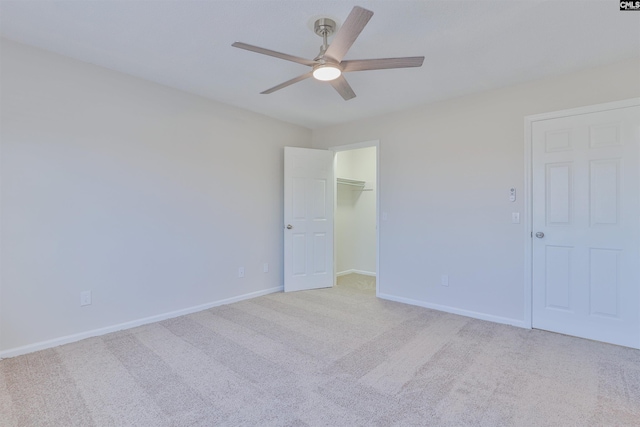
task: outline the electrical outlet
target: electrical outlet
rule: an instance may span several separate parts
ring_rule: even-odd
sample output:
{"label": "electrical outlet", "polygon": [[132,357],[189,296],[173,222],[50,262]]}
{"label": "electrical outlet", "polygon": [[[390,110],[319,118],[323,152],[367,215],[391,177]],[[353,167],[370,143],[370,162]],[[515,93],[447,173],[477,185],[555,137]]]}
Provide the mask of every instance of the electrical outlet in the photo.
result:
{"label": "electrical outlet", "polygon": [[264,273],[268,273],[269,271],[269,264],[265,262],[263,265],[263,271]]}
{"label": "electrical outlet", "polygon": [[245,275],[245,271],[244,267],[239,267],[238,272],[238,276],[239,278],[243,278]]}
{"label": "electrical outlet", "polygon": [[442,276],[441,274],[441,285],[447,287],[449,286],[449,278],[447,274],[443,274]]}
{"label": "electrical outlet", "polygon": [[82,291],[80,294],[80,306],[92,305],[91,304],[91,291]]}

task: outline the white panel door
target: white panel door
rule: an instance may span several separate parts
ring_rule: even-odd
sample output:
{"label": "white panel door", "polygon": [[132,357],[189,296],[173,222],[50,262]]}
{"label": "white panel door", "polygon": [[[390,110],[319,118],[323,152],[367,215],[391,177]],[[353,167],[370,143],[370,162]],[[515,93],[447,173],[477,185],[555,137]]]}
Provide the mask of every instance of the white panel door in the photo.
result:
{"label": "white panel door", "polygon": [[334,151],[289,147],[285,147],[284,198],[284,292],[329,287],[333,286],[334,279],[333,254],[334,174],[333,170],[334,158]]}
{"label": "white panel door", "polygon": [[537,328],[631,347],[640,348],[640,187],[639,182],[640,106],[617,109],[532,122],[533,185],[533,292],[532,325]]}

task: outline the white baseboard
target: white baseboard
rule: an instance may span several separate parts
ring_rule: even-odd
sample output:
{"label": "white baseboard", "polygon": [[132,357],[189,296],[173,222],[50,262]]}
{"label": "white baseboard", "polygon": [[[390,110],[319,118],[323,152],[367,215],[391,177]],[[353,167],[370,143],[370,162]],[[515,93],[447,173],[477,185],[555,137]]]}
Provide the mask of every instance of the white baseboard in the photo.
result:
{"label": "white baseboard", "polygon": [[93,330],[83,332],[53,339],[6,350],[0,352],[0,360],[6,358],[14,357],[82,340],[87,338],[99,336],[118,331],[132,328],[201,311],[218,306],[224,305],[273,293],[283,291],[283,287],[281,286],[246,294],[230,298],[211,302],[179,310],[148,317]]}
{"label": "white baseboard", "polygon": [[502,317],[479,312],[461,309],[454,307],[441,305],[392,295],[382,293],[377,296],[382,299],[408,304],[436,310],[482,320],[519,327],[527,329],[531,329],[531,327],[523,320]]}
{"label": "white baseboard", "polygon": [[362,270],[350,269],[341,272],[337,272],[335,276],[341,276],[351,274],[358,274],[375,277],[377,273],[373,272],[364,271]]}

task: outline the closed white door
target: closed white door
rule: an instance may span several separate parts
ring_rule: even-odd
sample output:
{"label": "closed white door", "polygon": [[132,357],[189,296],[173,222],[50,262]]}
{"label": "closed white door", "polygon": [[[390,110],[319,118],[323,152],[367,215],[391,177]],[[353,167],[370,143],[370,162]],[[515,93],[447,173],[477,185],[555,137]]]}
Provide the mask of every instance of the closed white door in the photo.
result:
{"label": "closed white door", "polygon": [[640,187],[639,183],[640,107],[636,106],[532,122],[533,218],[533,291],[532,326],[536,328],[632,347],[640,348]]}
{"label": "closed white door", "polygon": [[331,151],[289,147],[285,147],[284,200],[284,292],[329,287],[333,286],[334,267],[333,244],[334,189],[335,185],[333,167],[335,154]]}

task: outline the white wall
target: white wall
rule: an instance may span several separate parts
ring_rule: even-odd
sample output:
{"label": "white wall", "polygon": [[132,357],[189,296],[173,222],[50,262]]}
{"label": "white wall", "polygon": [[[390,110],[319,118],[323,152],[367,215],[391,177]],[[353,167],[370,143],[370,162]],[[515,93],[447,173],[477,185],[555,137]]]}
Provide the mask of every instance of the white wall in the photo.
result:
{"label": "white wall", "polygon": [[[310,146],[311,134],[308,130],[85,63],[5,40],[1,43],[1,182],[2,210],[1,227],[0,352],[24,346],[37,347],[37,343],[253,293],[278,289],[282,285],[283,146]],[[79,295],[82,290],[92,290],[93,305],[79,307]],[[238,266],[246,267],[245,279],[236,278]],[[271,265],[269,273],[262,273],[263,261]]]}
{"label": "white wall", "polygon": [[[640,61],[634,60],[568,75],[446,101],[398,113],[319,130],[313,132],[314,147],[319,148],[380,139],[380,211],[388,213],[388,221],[380,221],[379,292],[385,297],[503,322],[522,325],[524,318],[524,224],[511,224],[511,212],[523,212],[524,152],[524,116],[640,96]],[[508,201],[508,188],[516,186],[520,196],[515,204]],[[441,274],[448,274],[450,287],[443,287],[440,283]]]}
{"label": "white wall", "polygon": [[346,185],[338,185],[335,225],[336,253],[337,272],[357,272],[375,275],[376,269],[376,146],[358,149],[336,152],[336,177],[362,181],[366,181],[365,191]]}

